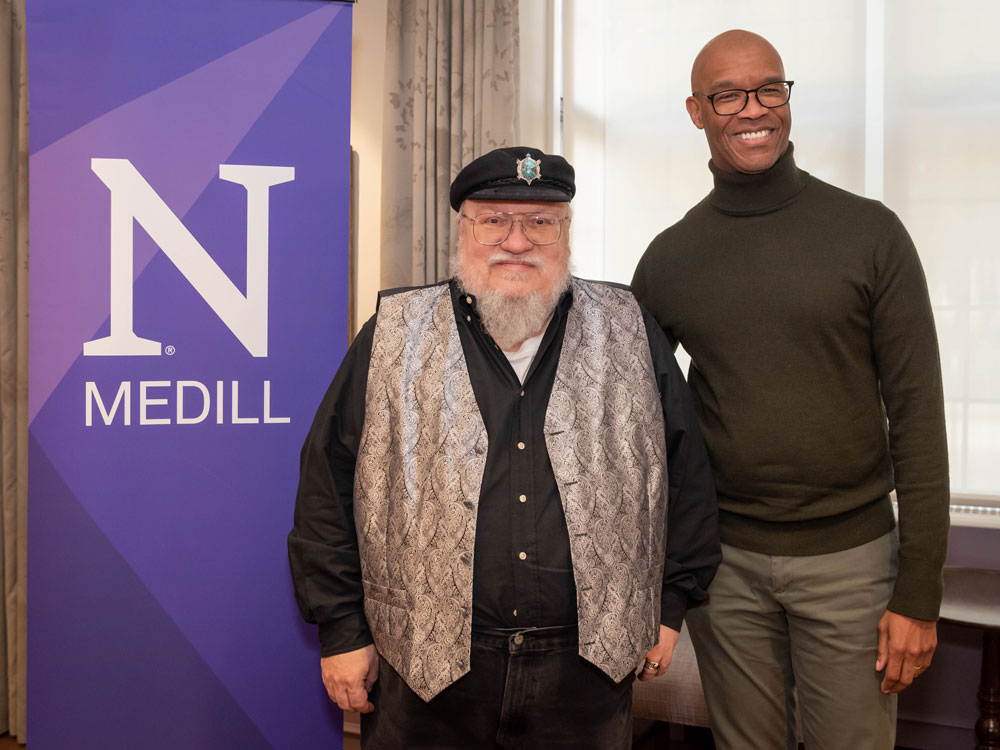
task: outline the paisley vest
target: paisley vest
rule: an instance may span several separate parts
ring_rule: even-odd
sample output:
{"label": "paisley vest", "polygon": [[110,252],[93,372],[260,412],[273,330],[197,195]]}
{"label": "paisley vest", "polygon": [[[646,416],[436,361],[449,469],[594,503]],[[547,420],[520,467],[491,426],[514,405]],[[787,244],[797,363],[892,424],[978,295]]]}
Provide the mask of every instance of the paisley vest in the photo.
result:
{"label": "paisley vest", "polygon": [[[378,312],[366,393],[365,420],[356,468],[354,512],[361,556],[366,616],[378,650],[417,694],[427,701],[470,670],[474,548],[478,505],[487,455],[488,435],[474,395],[447,283],[385,297]],[[573,300],[544,422],[545,441],[567,521],[577,598],[580,655],[619,682],[657,640],[666,533],[667,475],[664,421],[643,318],[631,292],[604,284],[572,279]]]}

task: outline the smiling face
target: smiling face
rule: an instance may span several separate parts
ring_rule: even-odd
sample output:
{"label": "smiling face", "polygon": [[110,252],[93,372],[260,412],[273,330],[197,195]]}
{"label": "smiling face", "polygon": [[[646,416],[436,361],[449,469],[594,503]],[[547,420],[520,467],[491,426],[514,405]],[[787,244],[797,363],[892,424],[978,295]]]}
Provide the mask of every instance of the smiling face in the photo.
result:
{"label": "smiling face", "polygon": [[[525,235],[520,221],[515,221],[506,240],[498,245],[483,245],[475,240],[472,220],[459,218],[458,258],[462,277],[476,290],[493,290],[508,297],[523,298],[537,291],[547,296],[558,286],[564,286],[569,262],[568,225],[563,221],[559,241],[546,245],[535,245]],[[460,216],[474,217],[484,213],[501,212],[523,215],[541,213],[564,217],[568,215],[569,203],[512,201],[492,202],[467,199],[461,206]]]}
{"label": "smiling face", "polygon": [[791,123],[789,104],[771,109],[761,106],[755,95],[751,94],[744,109],[735,115],[718,116],[705,95],[728,89],[754,89],[763,84],[785,79],[783,64],[776,50],[763,37],[744,31],[730,31],[717,36],[706,45],[696,58],[692,71],[692,91],[697,92],[686,100],[687,111],[695,125],[705,131],[714,165],[726,172],[757,173],[768,170],[787,149]]}
{"label": "smiling face", "polygon": [[495,212],[511,213],[516,215],[507,238],[498,245],[485,245],[476,241],[471,220],[460,217],[456,275],[462,290],[475,296],[477,309],[483,326],[504,351],[517,352],[525,340],[544,331],[562,294],[570,284],[568,230],[567,221],[562,221],[559,240],[553,244],[535,245],[524,233],[521,221],[525,214],[548,214],[563,218],[569,215],[569,203],[535,203],[524,201],[491,202],[467,199],[460,208],[460,216],[472,217]]}

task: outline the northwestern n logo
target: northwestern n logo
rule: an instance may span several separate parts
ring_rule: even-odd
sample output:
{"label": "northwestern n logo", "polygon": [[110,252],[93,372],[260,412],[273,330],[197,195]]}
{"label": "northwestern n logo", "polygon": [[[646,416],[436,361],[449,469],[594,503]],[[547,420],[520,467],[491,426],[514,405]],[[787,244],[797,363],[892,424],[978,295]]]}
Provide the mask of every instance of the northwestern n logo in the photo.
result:
{"label": "northwestern n logo", "polygon": [[83,343],[83,355],[91,356],[161,355],[161,342],[136,336],[133,329],[133,221],[138,222],[253,357],[266,357],[268,336],[268,278],[269,190],[271,186],[294,180],[294,167],[238,165],[219,165],[220,179],[243,185],[247,192],[247,293],[245,298],[184,225],[127,159],[93,158],[91,162],[92,169],[111,191],[111,267],[110,336]]}

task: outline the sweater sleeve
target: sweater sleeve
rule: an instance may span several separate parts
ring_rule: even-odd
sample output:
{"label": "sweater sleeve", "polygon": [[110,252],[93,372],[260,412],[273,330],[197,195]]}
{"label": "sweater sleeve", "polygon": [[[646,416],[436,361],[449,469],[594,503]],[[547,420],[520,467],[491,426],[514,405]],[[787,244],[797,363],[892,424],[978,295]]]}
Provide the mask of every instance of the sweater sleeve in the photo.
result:
{"label": "sweater sleeve", "polygon": [[320,405],[301,452],[299,484],[296,499],[293,528],[288,536],[288,552],[297,603],[304,620],[318,624],[322,657],[351,651],[373,643],[364,612],[364,600],[358,544],[353,514],[354,470],[363,427],[365,395],[374,329],[373,317],[361,330],[350,348]]}
{"label": "sweater sleeve", "polygon": [[950,494],[942,380],[936,333],[925,277],[914,244],[899,220],[893,213],[887,229],[874,254],[874,286],[871,302],[872,344],[889,430],[889,441],[899,512],[900,547],[898,576],[888,608],[899,614],[925,620],[937,619],[942,593],[942,569],[946,553],[949,524]]}
{"label": "sweater sleeve", "polygon": [[666,335],[672,350],[676,350],[677,346],[676,338],[670,328],[670,322],[663,315],[658,304],[660,296],[653,291],[658,288],[658,283],[663,281],[661,272],[655,259],[661,244],[662,232],[650,244],[638,262],[631,281],[630,286],[634,295],[646,312],[654,318],[662,331]]}
{"label": "sweater sleeve", "polygon": [[698,427],[687,386],[674,357],[670,343],[652,316],[643,309],[644,319],[662,404],[665,424],[669,488],[666,549],[661,601],[661,623],[679,632],[683,616],[689,607],[708,598],[707,590],[721,561],[721,549],[718,530],[718,514],[714,483],[705,445]]}

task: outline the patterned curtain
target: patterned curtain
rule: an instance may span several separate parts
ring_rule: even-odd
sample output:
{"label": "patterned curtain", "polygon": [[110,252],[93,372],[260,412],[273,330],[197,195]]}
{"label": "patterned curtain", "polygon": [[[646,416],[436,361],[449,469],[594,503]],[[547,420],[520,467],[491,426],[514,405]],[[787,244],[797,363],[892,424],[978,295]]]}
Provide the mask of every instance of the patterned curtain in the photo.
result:
{"label": "patterned curtain", "polygon": [[497,147],[514,145],[517,124],[518,44],[518,0],[388,0],[385,84],[388,96],[383,139],[381,265],[381,286],[385,288],[432,283],[450,276],[449,259],[455,243],[456,221],[448,199],[449,185],[461,167],[474,158]]}
{"label": "patterned curtain", "polygon": [[6,731],[25,742],[26,579],[27,381],[28,276],[28,129],[27,74],[25,32],[25,0],[5,0],[0,8],[0,48],[7,52],[0,56],[0,288],[0,472],[0,537],[4,606],[0,613],[0,732]]}

